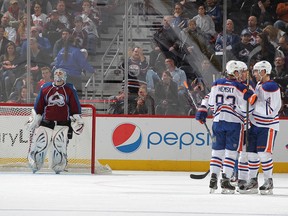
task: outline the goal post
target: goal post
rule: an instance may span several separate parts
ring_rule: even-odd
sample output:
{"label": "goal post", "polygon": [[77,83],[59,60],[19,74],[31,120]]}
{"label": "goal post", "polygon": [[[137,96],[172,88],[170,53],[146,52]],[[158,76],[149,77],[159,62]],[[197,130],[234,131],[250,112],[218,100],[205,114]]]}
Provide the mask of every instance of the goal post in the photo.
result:
{"label": "goal post", "polygon": [[[33,105],[30,104],[0,103],[0,123],[1,127],[0,134],[0,170],[7,171],[23,171],[27,170],[31,171],[28,165],[28,161],[27,157],[30,145],[31,135],[25,128],[25,124],[30,116]],[[83,132],[79,135],[73,133],[73,137],[69,141],[67,149],[68,161],[67,170],[74,172],[88,172],[94,174],[97,168],[95,164],[99,164],[96,158],[95,137],[96,108],[92,105],[86,104],[81,104],[82,112],[82,118],[85,124]],[[46,157],[43,169],[48,169],[48,161]]]}

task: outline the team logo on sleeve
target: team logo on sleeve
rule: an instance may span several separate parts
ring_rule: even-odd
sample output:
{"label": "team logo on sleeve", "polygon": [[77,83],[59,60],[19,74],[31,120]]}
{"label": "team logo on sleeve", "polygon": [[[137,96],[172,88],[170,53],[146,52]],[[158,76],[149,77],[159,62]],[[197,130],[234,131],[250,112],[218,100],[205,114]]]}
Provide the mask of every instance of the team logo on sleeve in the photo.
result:
{"label": "team logo on sleeve", "polygon": [[112,137],[112,141],[115,148],[119,151],[125,153],[131,153],[135,151],[140,147],[142,140],[142,135],[141,131],[139,127],[133,124],[129,123],[125,123],[116,127],[113,132]]}

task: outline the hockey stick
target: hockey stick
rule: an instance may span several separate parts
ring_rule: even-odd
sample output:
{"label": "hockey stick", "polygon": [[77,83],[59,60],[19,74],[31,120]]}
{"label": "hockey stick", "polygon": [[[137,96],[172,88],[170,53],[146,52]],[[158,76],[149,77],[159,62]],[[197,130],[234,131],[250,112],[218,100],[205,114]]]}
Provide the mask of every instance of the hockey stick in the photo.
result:
{"label": "hockey stick", "polygon": [[[204,179],[210,172],[210,168],[208,171],[203,174],[190,174],[190,178],[195,179]],[[189,92],[189,88],[188,85],[186,81],[184,81],[184,85],[188,93],[188,94],[192,101],[196,109],[198,108],[196,103],[190,91]],[[205,121],[204,124],[204,125],[211,139],[212,139],[212,135]]]}
{"label": "hockey stick", "polygon": [[[188,94],[192,101],[194,106],[195,106],[196,110],[198,108],[196,103],[190,91],[189,92],[189,88],[188,85],[186,81],[184,81],[184,85],[188,93]],[[209,128],[208,127],[205,121],[204,124],[204,125],[211,139],[212,139],[212,135]]]}
{"label": "hockey stick", "polygon": [[[246,145],[246,151],[247,153],[248,143],[249,145],[248,137],[249,121],[249,103],[247,99],[246,108],[246,132],[245,130],[246,135],[245,139]],[[247,74],[246,87],[247,91],[249,90],[250,78],[250,72],[248,69]]]}
{"label": "hockey stick", "polygon": [[195,179],[204,179],[210,172],[210,168],[206,173],[197,175],[198,174],[190,174],[190,178]]}

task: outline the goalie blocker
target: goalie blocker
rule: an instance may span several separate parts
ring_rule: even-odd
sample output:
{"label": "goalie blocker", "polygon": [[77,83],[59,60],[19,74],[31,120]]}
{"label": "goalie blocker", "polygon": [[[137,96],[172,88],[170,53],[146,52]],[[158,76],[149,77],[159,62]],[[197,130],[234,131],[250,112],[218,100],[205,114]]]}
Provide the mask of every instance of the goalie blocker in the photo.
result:
{"label": "goalie blocker", "polygon": [[79,114],[75,114],[72,116],[70,116],[71,122],[71,127],[75,134],[80,135],[83,131],[84,127],[84,123],[80,115]]}

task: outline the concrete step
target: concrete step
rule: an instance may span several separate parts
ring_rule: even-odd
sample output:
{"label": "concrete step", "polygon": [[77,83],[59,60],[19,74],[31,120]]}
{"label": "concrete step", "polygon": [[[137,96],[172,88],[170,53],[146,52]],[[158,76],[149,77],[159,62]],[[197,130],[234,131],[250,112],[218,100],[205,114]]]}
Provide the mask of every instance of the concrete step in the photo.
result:
{"label": "concrete step", "polygon": [[[109,26],[107,34],[101,34],[101,46],[97,47],[97,51],[95,56],[89,56],[89,62],[96,68],[98,73],[95,75],[96,83],[94,87],[91,83],[87,86],[87,98],[91,99],[95,96],[102,99],[109,96],[118,94],[122,87],[123,71],[119,70],[119,66],[122,62],[124,45],[123,40],[123,33],[122,29],[124,9],[123,5],[116,11],[120,12],[121,10],[121,14],[112,14],[114,22]],[[134,40],[127,46],[129,47],[138,46],[142,48],[144,53],[149,63],[149,55],[152,50],[153,35],[156,29],[160,28],[163,17],[164,16],[156,14],[154,15],[141,15],[137,17],[133,8],[133,14],[131,23],[133,28],[131,30],[128,34]],[[120,29],[120,43],[118,47],[117,47],[115,43],[111,48],[108,54],[104,60],[102,58],[107,48],[110,44],[115,35]],[[102,73],[106,71],[116,53],[117,49],[118,48],[120,49],[119,55],[113,63],[104,79],[103,88],[102,87],[101,80],[103,75]],[[165,4],[165,1],[160,0],[151,2],[152,4],[156,5],[161,8]],[[107,108],[99,107],[102,104],[97,104],[98,108],[103,112]],[[86,77],[83,82],[84,87],[89,78]],[[132,0],[135,4],[143,1]],[[103,72],[101,66],[104,62],[104,70]],[[132,6],[137,8],[137,4]],[[165,7],[167,8],[167,4]]]}

